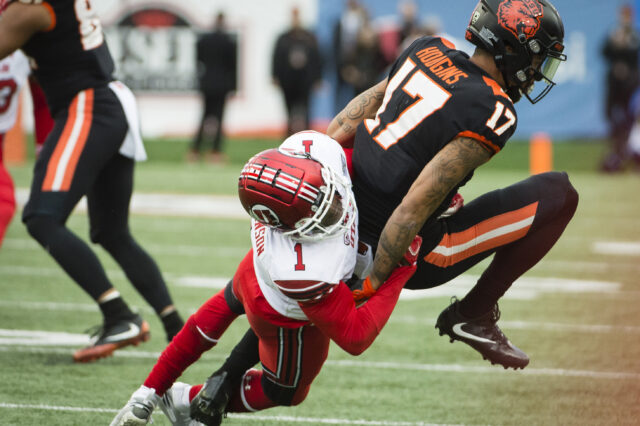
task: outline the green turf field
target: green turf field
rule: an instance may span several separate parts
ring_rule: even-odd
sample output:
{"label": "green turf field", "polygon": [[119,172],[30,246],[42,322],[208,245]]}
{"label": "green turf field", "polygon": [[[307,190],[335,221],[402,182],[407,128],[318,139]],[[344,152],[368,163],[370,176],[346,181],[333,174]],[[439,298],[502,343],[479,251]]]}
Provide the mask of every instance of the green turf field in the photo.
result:
{"label": "green turf field", "polygon": [[[471,425],[597,425],[640,424],[640,223],[640,174],[632,172],[611,176],[594,173],[603,146],[591,143],[569,143],[555,145],[555,168],[568,170],[581,198],[576,216],[549,255],[513,286],[501,302],[503,332],[533,359],[525,370],[515,372],[490,365],[466,345],[438,336],[434,328],[435,318],[448,304],[450,295],[460,295],[486,263],[473,268],[460,280],[401,301],[379,338],[364,355],[354,358],[333,345],[327,363],[305,402],[298,407],[270,409],[256,414],[230,416],[224,424],[237,425],[333,424],[376,425],[466,424]],[[151,324],[152,341],[138,347],[118,351],[115,357],[87,365],[74,365],[70,355],[79,345],[69,341],[101,321],[96,306],[29,237],[19,219],[13,219],[0,254],[0,425],[106,425],[144,379],[165,343],[160,323],[105,252],[95,248],[114,283],[130,304],[136,306]],[[176,303],[186,317],[215,291],[216,278],[228,278],[249,246],[247,219],[131,215],[133,235],[153,254],[165,275]],[[236,178],[244,161],[256,151],[277,144],[273,141],[228,141],[231,165],[183,164],[185,141],[152,141],[148,146],[151,160],[137,167],[136,190],[141,193],[212,194],[234,195]],[[482,167],[462,192],[466,200],[494,188],[507,185],[527,176],[526,144],[512,144],[487,165]],[[245,318],[239,318],[218,345],[187,371],[181,380],[198,384],[215,370],[248,326]],[[30,165],[10,168],[19,189],[29,186]],[[78,212],[68,221],[71,228],[87,239],[87,217]],[[167,419],[158,411],[154,424],[169,425]]]}

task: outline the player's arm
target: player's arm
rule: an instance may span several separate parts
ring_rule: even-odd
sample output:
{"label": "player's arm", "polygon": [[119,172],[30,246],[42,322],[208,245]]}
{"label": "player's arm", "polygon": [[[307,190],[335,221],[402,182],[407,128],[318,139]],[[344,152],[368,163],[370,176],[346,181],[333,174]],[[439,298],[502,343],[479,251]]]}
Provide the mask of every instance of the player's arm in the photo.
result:
{"label": "player's arm", "polygon": [[429,216],[433,214],[444,199],[457,184],[474,169],[488,161],[491,157],[492,153],[480,143],[471,138],[459,137],[452,141],[439,151],[436,155],[424,168],[412,185],[400,204],[394,211],[388,220],[381,234],[370,277],[373,289],[378,289],[398,263],[414,238]]}
{"label": "player's arm", "polygon": [[299,303],[302,309],[312,323],[344,350],[353,355],[358,355],[365,351],[373,342],[388,320],[398,300],[401,290],[415,271],[415,265],[397,267],[382,287],[362,306],[357,308],[349,288],[343,283],[336,285],[330,293],[325,294],[323,298],[315,303]]}
{"label": "player's arm", "polygon": [[348,148],[352,147],[357,127],[363,120],[373,118],[376,112],[382,104],[387,83],[387,78],[379,83],[360,94],[350,101],[346,107],[332,120],[327,129],[327,135],[340,143],[343,147]]}
{"label": "player's arm", "polygon": [[37,5],[29,4],[23,4],[19,2],[12,2],[2,14],[0,18],[0,59],[2,59],[21,47],[36,33],[52,27],[55,22],[53,15],[49,8],[50,6],[41,4]]}

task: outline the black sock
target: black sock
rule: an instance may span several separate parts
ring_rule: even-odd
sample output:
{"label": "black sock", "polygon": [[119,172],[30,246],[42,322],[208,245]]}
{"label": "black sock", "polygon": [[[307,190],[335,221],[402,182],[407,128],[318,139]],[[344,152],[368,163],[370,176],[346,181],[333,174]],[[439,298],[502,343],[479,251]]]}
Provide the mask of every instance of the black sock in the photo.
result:
{"label": "black sock", "polygon": [[170,342],[177,333],[183,328],[184,322],[178,312],[175,310],[161,317],[162,322],[167,336],[167,341]]}
{"label": "black sock", "polygon": [[116,321],[120,319],[127,319],[135,316],[126,303],[120,296],[117,297],[102,303],[99,303],[100,311],[101,309],[104,318],[104,322],[108,323]]}
{"label": "black sock", "polygon": [[244,373],[259,362],[258,339],[252,329],[249,329],[238,344],[233,349],[230,355],[218,371],[227,371],[229,375],[230,383],[239,383]]}

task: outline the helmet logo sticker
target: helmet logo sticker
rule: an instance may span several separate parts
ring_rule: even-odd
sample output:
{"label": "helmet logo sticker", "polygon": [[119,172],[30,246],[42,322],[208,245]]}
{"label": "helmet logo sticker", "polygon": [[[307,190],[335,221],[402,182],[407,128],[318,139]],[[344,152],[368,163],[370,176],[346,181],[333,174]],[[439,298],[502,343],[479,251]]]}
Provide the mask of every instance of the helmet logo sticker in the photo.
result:
{"label": "helmet logo sticker", "polygon": [[471,25],[473,25],[477,22],[481,15],[481,13],[477,10],[473,13],[471,21]]}
{"label": "helmet logo sticker", "polygon": [[249,212],[252,218],[259,222],[272,227],[276,228],[281,226],[281,222],[277,214],[272,210],[268,207],[260,204],[256,204],[251,207]]}
{"label": "helmet logo sticker", "polygon": [[540,19],[543,15],[543,6],[536,0],[506,0],[500,3],[497,14],[500,25],[518,37],[522,34],[528,39],[534,36],[538,31],[540,24]]}

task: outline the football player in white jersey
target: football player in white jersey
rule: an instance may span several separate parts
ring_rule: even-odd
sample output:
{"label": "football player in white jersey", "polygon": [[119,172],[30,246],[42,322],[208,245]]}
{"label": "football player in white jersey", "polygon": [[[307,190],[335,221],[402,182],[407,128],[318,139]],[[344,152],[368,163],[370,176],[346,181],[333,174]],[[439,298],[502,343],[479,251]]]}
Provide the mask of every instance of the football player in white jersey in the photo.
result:
{"label": "football player in white jersey", "polygon": [[21,87],[25,84],[28,78],[30,71],[28,60],[22,52],[17,51],[0,61],[0,246],[6,230],[15,212],[16,204],[14,193],[14,184],[4,164],[3,155],[3,144],[5,135],[14,125],[16,121],[18,108],[18,98]]}
{"label": "football player in white jersey", "polygon": [[[203,352],[212,348],[232,321],[245,312],[253,331],[259,340],[259,353],[262,370],[249,369],[239,382],[229,383],[225,391],[217,393],[219,400],[207,402],[208,416],[198,415],[205,424],[220,424],[225,412],[252,412],[280,405],[297,405],[303,401],[327,357],[330,339],[352,355],[359,355],[372,343],[387,321],[398,299],[400,291],[414,271],[420,239],[416,240],[404,260],[380,289],[372,293],[364,305],[356,307],[352,293],[345,283],[355,273],[365,276],[370,256],[358,256],[357,212],[344,152],[338,143],[324,134],[313,132],[301,132],[289,137],[279,148],[260,152],[245,165],[239,178],[239,196],[242,204],[252,218],[251,233],[252,249],[241,262],[231,282],[197,311],[163,352],[145,381],[115,418],[111,425],[142,425],[149,421],[151,413],[158,402],[174,425],[198,425],[190,416],[190,403],[203,388],[174,382]],[[368,276],[362,287],[367,288]]]}

